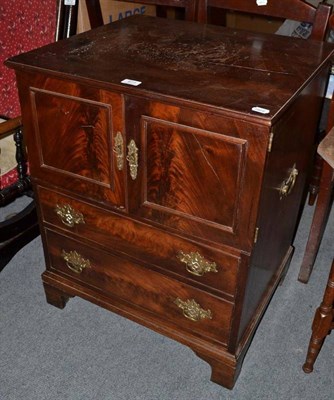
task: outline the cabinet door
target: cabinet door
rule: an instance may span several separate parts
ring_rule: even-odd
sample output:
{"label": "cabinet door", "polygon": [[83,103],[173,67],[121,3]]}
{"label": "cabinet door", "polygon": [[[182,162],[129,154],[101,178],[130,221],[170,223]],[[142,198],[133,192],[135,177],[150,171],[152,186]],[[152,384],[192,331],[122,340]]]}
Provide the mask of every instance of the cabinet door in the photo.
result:
{"label": "cabinet door", "polygon": [[[130,212],[141,218],[187,235],[218,242],[239,246],[249,249],[253,241],[258,203],[268,138],[267,128],[212,114],[153,102],[147,103],[128,98],[125,102],[128,140],[129,184],[129,202]],[[137,152],[138,160],[137,175],[131,173],[131,151]]]}
{"label": "cabinet door", "polygon": [[[64,82],[54,79],[38,82],[38,86],[32,85],[28,90],[31,103],[31,112],[24,114],[32,116],[32,123],[28,123],[28,152],[34,153],[30,160],[32,176],[51,184],[97,201],[107,202],[112,206],[124,208],[125,204],[123,165],[119,166],[116,150],[117,146],[122,146],[123,135],[122,116],[122,99],[120,95],[71,83]],[[37,147],[39,152],[34,152]]]}

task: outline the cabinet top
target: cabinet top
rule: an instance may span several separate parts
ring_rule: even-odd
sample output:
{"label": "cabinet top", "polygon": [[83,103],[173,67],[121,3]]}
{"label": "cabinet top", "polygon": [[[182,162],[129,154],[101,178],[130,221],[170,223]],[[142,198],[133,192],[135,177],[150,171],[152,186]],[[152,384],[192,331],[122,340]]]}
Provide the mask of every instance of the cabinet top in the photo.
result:
{"label": "cabinet top", "polygon": [[[72,37],[14,57],[7,61],[7,65],[15,69],[41,72],[72,80],[87,81],[116,90],[121,89],[123,93],[142,94],[151,93],[200,103],[262,118],[271,119],[290,102],[328,60],[334,48],[331,44],[321,42],[268,34],[253,33],[216,26],[144,16],[134,16]],[[126,80],[142,82],[137,86],[121,82]]]}

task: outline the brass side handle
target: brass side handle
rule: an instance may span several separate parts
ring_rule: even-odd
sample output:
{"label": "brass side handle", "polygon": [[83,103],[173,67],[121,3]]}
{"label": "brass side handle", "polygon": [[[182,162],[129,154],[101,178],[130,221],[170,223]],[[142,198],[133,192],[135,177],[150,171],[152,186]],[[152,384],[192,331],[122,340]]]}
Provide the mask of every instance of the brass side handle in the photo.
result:
{"label": "brass side handle", "polygon": [[183,311],[183,315],[187,318],[193,321],[197,322],[201,320],[206,318],[211,320],[213,316],[211,310],[205,310],[193,299],[189,299],[185,301],[184,301],[179,298],[178,298],[173,302]]}
{"label": "brass side handle", "polygon": [[294,164],[292,168],[288,178],[285,180],[284,180],[279,189],[280,200],[281,199],[284,197],[286,197],[292,192],[294,185],[295,187],[296,180],[299,172],[298,171],[295,164]]}
{"label": "brass side handle", "polygon": [[134,140],[132,139],[128,145],[127,147],[128,149],[128,154],[126,158],[129,164],[130,170],[130,175],[133,180],[135,180],[137,176],[138,168],[138,149]]}
{"label": "brass side handle", "polygon": [[176,256],[182,263],[186,264],[186,270],[190,273],[196,276],[202,276],[206,273],[211,272],[218,272],[216,263],[207,261],[204,257],[199,254],[201,253],[196,252],[184,253],[181,249]]}
{"label": "brass side handle", "polygon": [[63,224],[69,227],[74,227],[74,225],[83,224],[85,224],[84,218],[82,213],[72,208],[71,205],[67,204],[63,205],[62,206],[57,204],[55,208],[55,211],[58,216]]}
{"label": "brass side handle", "polygon": [[116,135],[114,140],[114,144],[113,151],[115,152],[116,156],[117,169],[120,171],[123,170],[124,160],[124,150],[123,137],[121,133],[121,132],[118,131]]}
{"label": "brass side handle", "polygon": [[67,252],[63,249],[61,255],[65,261],[68,268],[72,271],[78,274],[80,274],[84,269],[92,267],[91,266],[89,259],[84,259],[78,252],[74,251]]}

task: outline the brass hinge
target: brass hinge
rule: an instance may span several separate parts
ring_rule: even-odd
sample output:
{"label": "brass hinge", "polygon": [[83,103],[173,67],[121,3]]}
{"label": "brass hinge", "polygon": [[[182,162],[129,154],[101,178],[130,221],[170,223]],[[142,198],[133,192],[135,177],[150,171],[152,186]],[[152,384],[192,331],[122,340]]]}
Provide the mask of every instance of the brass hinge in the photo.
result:
{"label": "brass hinge", "polygon": [[270,132],[268,147],[268,152],[271,152],[272,148],[273,141],[274,135],[274,133],[272,132]]}
{"label": "brass hinge", "polygon": [[259,229],[260,228],[256,227],[254,237],[254,244],[257,243],[259,231]]}

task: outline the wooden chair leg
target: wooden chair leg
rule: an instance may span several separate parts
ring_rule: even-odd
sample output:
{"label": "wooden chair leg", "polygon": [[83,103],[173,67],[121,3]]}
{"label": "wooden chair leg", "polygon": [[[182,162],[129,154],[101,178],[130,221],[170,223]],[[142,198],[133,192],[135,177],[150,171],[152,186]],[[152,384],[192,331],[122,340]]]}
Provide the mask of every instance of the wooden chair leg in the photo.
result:
{"label": "wooden chair leg", "polygon": [[317,253],[319,249],[321,241],[326,225],[331,207],[333,182],[333,170],[327,163],[323,163],[323,168],[321,182],[321,189],[318,195],[317,203],[315,209],[311,227],[302,264],[300,270],[298,278],[299,282],[307,283],[311,274]]}
{"label": "wooden chair leg", "polygon": [[0,222],[0,273],[3,269],[19,250],[25,246],[28,243],[39,235],[39,227],[38,227],[36,210],[34,202],[32,202],[19,213],[7,220]]}
{"label": "wooden chair leg", "polygon": [[322,170],[323,166],[323,161],[322,157],[318,154],[316,154],[315,159],[313,166],[312,176],[310,181],[309,188],[309,194],[308,203],[311,207],[312,206],[314,205],[319,192],[321,175]]}
{"label": "wooden chair leg", "polygon": [[313,366],[316,360],[321,348],[324,341],[326,337],[334,327],[333,321],[334,319],[333,303],[334,301],[334,259],[332,265],[332,266],[322,302],[320,306],[316,311],[312,327],[312,334],[309,345],[307,354],[306,361],[303,366],[304,372],[309,373],[313,371]]}

